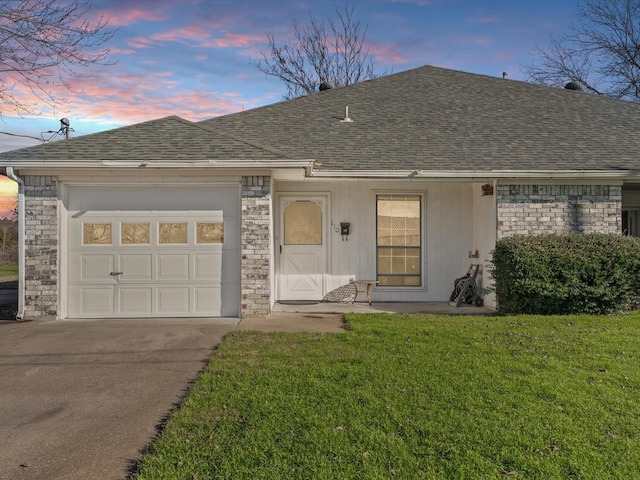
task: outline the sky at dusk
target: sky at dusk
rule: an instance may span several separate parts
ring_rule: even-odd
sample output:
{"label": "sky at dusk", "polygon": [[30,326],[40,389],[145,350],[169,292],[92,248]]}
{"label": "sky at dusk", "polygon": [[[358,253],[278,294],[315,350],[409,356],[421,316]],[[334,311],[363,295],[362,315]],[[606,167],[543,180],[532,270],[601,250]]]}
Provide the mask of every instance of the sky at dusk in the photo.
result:
{"label": "sky at dusk", "polygon": [[[292,21],[305,22],[311,15],[319,20],[335,12],[332,0],[92,0],[91,16],[103,16],[118,30],[111,42],[110,66],[93,66],[81,72],[92,76],[72,79],[74,92],[62,92],[68,101],[54,110],[41,102],[37,109],[40,115],[17,117],[6,110],[0,120],[0,131],[41,138],[41,133],[60,129],[59,118],[68,117],[76,136],[174,114],[195,121],[281,101],[286,90],[282,83],[259,72],[250,62],[266,49],[266,34],[271,33],[282,42],[292,33]],[[567,31],[577,12],[577,0],[355,0],[350,3],[355,9],[355,17],[368,25],[367,47],[378,72],[398,72],[423,65],[430,65],[495,76],[507,72],[510,79],[525,80],[521,65],[530,64],[535,46],[544,47],[552,36],[560,36]],[[0,134],[0,152],[37,144],[37,140]]]}
{"label": "sky at dusk", "polygon": [[[248,109],[282,100],[286,88],[279,80],[267,77],[250,64],[266,47],[266,35],[271,32],[279,42],[292,35],[292,22],[305,23],[311,15],[319,20],[335,12],[332,0],[93,0],[91,14],[97,19],[102,15],[118,30],[109,45],[111,66],[94,66],[82,71],[84,77],[71,79],[74,92],[61,92],[68,102],[54,109],[41,103],[36,108],[39,115],[16,117],[6,110],[0,120],[0,132],[40,137],[42,132],[59,130],[61,117],[68,118],[76,136],[171,115],[195,121]],[[512,80],[526,80],[522,67],[532,62],[533,49],[547,46],[550,38],[567,32],[577,13],[577,0],[352,0],[356,18],[368,25],[366,46],[374,62],[377,73],[398,72],[427,64],[463,71],[501,77],[505,71]],[[0,134],[0,152],[41,143],[35,140]],[[17,86],[13,93],[30,97]]]}

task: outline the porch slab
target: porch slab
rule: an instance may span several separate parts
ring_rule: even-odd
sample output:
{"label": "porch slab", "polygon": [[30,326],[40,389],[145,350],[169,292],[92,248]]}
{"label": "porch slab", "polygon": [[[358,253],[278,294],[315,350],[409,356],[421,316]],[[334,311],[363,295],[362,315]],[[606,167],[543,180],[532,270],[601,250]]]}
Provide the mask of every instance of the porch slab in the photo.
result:
{"label": "porch slab", "polygon": [[373,302],[370,306],[367,302],[345,303],[321,302],[276,302],[271,311],[273,316],[283,313],[316,314],[374,313],[425,313],[459,315],[491,315],[496,314],[495,309],[488,307],[478,307],[471,305],[452,306],[447,302]]}

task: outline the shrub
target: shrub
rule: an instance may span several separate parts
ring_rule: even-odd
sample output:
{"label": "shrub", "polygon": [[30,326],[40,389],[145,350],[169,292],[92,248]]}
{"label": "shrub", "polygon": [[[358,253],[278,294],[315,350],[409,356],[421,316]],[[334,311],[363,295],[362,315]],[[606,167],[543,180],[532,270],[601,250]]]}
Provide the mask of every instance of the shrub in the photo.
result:
{"label": "shrub", "polygon": [[506,313],[547,314],[566,314],[585,313],[604,314],[631,309],[640,294],[640,239],[611,234],[578,234],[572,235],[516,236],[499,240],[494,251],[490,269],[500,311]]}

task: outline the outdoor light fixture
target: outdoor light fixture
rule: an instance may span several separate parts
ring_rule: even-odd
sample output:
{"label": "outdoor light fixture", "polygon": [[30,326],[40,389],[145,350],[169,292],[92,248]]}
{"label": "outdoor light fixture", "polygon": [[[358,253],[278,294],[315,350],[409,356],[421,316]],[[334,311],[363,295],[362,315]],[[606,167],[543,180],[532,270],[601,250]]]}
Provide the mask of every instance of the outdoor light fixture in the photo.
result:
{"label": "outdoor light fixture", "polygon": [[493,195],[494,191],[493,186],[491,183],[487,183],[487,184],[482,185],[481,190],[482,188],[482,196],[489,196]]}

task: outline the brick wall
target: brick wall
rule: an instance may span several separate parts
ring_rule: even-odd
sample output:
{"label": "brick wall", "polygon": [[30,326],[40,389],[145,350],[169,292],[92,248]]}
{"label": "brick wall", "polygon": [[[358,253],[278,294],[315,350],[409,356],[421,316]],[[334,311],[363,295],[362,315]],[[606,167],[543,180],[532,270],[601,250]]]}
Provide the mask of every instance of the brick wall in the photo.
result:
{"label": "brick wall", "polygon": [[57,177],[47,176],[32,176],[28,175],[24,177],[25,213],[25,233],[24,237],[25,247],[25,305],[24,318],[56,317],[58,312],[58,260],[59,246],[57,184]]}
{"label": "brick wall", "polygon": [[258,177],[243,177],[242,190],[241,277],[242,301],[241,299],[242,316],[268,316],[270,312],[270,245],[271,235],[270,231],[271,217],[270,204],[271,206],[270,177],[256,176]]}
{"label": "brick wall", "polygon": [[621,205],[622,199],[620,186],[598,185],[498,185],[496,190],[497,204],[498,239],[515,235],[564,234],[571,233],[621,233]]}

